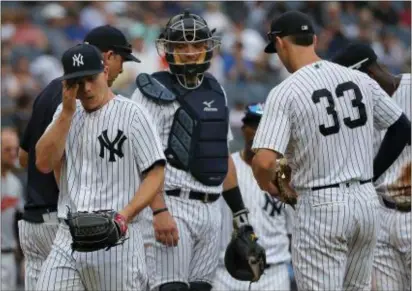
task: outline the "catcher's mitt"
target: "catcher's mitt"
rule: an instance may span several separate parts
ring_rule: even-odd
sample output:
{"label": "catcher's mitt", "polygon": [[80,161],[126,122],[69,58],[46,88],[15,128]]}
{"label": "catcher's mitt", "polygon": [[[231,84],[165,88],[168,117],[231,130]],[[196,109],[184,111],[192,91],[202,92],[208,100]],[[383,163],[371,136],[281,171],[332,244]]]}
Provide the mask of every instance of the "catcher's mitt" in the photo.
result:
{"label": "catcher's mitt", "polygon": [[266,254],[264,249],[256,242],[257,238],[251,225],[245,225],[234,231],[231,240],[227,247],[224,258],[225,266],[229,274],[234,278],[241,281],[249,281],[254,282],[259,280],[264,271],[266,264]]}
{"label": "catcher's mitt", "polygon": [[279,195],[276,196],[279,200],[285,203],[290,205],[294,208],[297,202],[297,193],[290,184],[291,178],[292,170],[288,164],[286,158],[277,159],[275,175],[273,183],[279,190]]}
{"label": "catcher's mitt", "polygon": [[127,231],[127,225],[123,216],[112,210],[104,210],[93,212],[77,212],[71,213],[69,208],[67,221],[73,241],[71,246],[73,251],[82,252],[91,252],[103,249],[109,250],[112,247],[121,244],[126,240],[125,235]]}

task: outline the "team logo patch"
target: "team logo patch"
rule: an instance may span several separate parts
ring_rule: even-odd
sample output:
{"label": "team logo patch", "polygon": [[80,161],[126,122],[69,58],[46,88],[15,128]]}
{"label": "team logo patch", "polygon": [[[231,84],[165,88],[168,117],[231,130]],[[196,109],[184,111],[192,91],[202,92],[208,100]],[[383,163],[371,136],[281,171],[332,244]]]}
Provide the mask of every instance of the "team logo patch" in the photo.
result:
{"label": "team logo patch", "polygon": [[109,162],[115,162],[116,160],[115,156],[120,157],[118,158],[123,158],[123,153],[122,148],[123,144],[127,138],[121,130],[118,130],[115,139],[112,141],[109,140],[107,130],[104,130],[100,136],[99,135],[98,139],[100,143],[100,152],[99,156],[102,158],[106,157],[105,156],[105,149],[109,151]]}

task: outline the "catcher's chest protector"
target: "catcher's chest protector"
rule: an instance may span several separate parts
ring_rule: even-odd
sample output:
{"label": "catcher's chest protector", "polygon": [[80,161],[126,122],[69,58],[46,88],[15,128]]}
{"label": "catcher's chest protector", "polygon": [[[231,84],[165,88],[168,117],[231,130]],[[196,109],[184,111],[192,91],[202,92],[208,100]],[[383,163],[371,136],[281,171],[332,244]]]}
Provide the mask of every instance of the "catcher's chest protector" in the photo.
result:
{"label": "catcher's chest protector", "polygon": [[228,147],[227,143],[228,125],[228,109],[226,105],[224,93],[216,79],[209,74],[205,74],[203,82],[201,86],[193,90],[187,90],[179,86],[174,76],[166,72],[160,72],[152,75],[166,87],[176,95],[181,107],[176,111],[168,141],[168,146],[165,152],[166,158],[171,165],[182,170],[188,171],[199,181],[204,185],[215,186],[222,184],[227,173],[228,169]]}

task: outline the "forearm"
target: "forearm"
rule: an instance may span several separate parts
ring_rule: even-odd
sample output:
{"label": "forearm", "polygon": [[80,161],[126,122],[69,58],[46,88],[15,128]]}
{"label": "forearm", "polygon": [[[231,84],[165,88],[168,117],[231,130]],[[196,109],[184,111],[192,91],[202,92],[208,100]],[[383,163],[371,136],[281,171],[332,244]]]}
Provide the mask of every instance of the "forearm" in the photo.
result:
{"label": "forearm", "polygon": [[377,180],[393,163],[400,155],[407,144],[410,144],[411,140],[411,124],[405,115],[403,115],[390,127],[389,127],[382,142],[377,155],[374,160],[374,180]]}
{"label": "forearm", "polygon": [[275,172],[276,160],[269,160],[263,159],[260,155],[256,154],[252,162],[252,170],[255,178],[260,188],[264,191],[268,191],[271,189],[271,185]]}
{"label": "forearm", "polygon": [[162,189],[164,181],[164,165],[156,165],[150,171],[144,179],[141,184],[135,195],[128,205],[122,210],[119,212],[125,217],[127,222],[129,222],[139,213],[146,207],[152,203],[155,197]]}
{"label": "forearm", "polygon": [[163,192],[161,189],[155,196],[152,202],[151,204],[150,202],[150,206],[153,212],[154,211],[158,209],[165,208],[166,208],[166,204],[164,200]]}
{"label": "forearm", "polygon": [[73,115],[68,114],[62,112],[52,125],[50,129],[45,132],[36,145],[36,165],[40,172],[46,173],[50,173],[58,164],[63,157],[66,141],[70,127]]}

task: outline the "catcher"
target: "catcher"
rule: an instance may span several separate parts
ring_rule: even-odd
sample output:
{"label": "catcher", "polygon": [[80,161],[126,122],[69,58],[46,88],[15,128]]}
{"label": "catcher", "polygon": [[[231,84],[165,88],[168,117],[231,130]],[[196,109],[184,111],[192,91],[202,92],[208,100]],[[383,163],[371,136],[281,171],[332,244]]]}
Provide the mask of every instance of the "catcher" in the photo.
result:
{"label": "catcher", "polygon": [[[44,264],[37,285],[37,290],[146,290],[148,281],[142,237],[136,222],[138,214],[150,203],[163,186],[165,160],[160,140],[149,116],[143,108],[123,97],[112,93],[107,85],[108,75],[108,68],[104,66],[101,53],[96,47],[88,44],[80,44],[65,52],[62,59],[65,74],[62,78],[63,82],[63,103],[57,109],[52,122],[36,145],[36,167],[45,174],[54,170],[59,182],[60,193],[58,203],[58,217],[61,222],[52,246],[52,250]],[[124,57],[112,52],[110,58],[122,64]]]}

